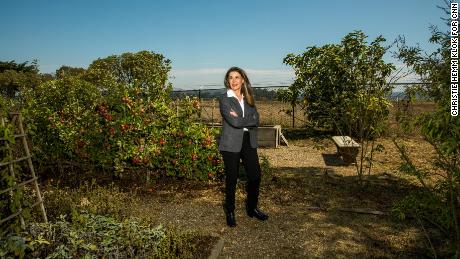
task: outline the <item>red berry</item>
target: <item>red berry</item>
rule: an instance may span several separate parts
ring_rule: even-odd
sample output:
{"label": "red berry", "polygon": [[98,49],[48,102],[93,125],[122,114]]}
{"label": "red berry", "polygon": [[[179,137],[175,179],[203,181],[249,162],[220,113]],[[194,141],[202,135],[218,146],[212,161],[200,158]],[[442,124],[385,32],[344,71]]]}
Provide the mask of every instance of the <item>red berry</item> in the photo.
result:
{"label": "red berry", "polygon": [[136,156],[132,158],[132,162],[135,164],[139,164],[141,161],[140,157]]}
{"label": "red berry", "polygon": [[82,148],[85,144],[85,142],[81,140],[78,140],[77,142],[77,146],[78,148]]}
{"label": "red berry", "polygon": [[195,161],[199,158],[198,157],[196,153],[193,153],[192,156],[192,160]]}

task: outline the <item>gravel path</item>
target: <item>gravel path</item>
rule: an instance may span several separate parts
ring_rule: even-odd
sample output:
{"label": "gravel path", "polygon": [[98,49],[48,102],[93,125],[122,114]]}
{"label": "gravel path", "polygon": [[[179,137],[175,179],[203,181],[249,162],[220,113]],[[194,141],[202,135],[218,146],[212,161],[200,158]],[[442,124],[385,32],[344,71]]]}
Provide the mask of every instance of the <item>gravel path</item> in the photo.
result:
{"label": "gravel path", "polygon": [[[236,217],[238,226],[234,228],[226,227],[224,213],[222,209],[223,186],[219,184],[187,183],[183,186],[159,186],[156,192],[145,198],[145,206],[138,208],[139,213],[148,213],[162,224],[170,224],[206,235],[213,235],[223,237],[225,243],[219,258],[322,258],[339,257],[343,258],[406,257],[423,257],[428,253],[424,247],[423,233],[416,227],[410,224],[396,222],[391,217],[339,212],[333,208],[350,207],[389,210],[391,202],[399,197],[407,189],[387,174],[397,166],[396,161],[386,161],[396,159],[390,141],[383,143],[388,146],[387,152],[376,157],[377,163],[375,177],[376,183],[368,190],[357,189],[354,165],[345,166],[334,156],[335,148],[331,142],[325,142],[322,150],[314,149],[314,143],[303,142],[292,142],[291,147],[283,146],[277,149],[259,149],[259,155],[268,157],[273,171],[270,176],[265,174],[261,188],[260,207],[270,215],[268,222],[260,222],[245,215],[244,206],[245,192],[241,181],[237,189]],[[318,211],[306,209],[311,206],[328,208],[328,211]]]}

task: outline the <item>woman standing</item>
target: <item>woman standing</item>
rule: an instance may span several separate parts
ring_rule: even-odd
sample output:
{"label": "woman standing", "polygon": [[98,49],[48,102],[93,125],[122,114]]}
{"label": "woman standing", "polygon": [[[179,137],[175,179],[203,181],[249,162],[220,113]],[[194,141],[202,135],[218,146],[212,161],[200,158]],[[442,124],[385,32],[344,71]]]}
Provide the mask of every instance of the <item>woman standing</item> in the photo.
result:
{"label": "woman standing", "polygon": [[257,128],[259,124],[259,115],[255,106],[251,84],[245,72],[241,68],[233,67],[227,71],[224,81],[227,91],[220,99],[220,112],[222,116],[222,130],[219,143],[219,149],[223,157],[225,172],[225,201],[224,208],[226,216],[227,225],[234,228],[236,224],[234,211],[235,209],[235,193],[239,168],[240,159],[242,160],[248,179],[246,187],[247,193],[246,210],[249,217],[254,217],[263,221],[268,219],[268,215],[257,208],[258,202],[259,190],[261,179],[261,171],[257,151]]}

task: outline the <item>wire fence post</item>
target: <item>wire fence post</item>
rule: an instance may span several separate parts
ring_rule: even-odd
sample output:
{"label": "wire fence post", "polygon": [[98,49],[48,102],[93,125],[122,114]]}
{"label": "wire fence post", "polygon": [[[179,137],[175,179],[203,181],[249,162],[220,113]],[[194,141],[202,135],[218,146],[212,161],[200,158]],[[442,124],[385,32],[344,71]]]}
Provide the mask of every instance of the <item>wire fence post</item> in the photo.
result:
{"label": "wire fence post", "polygon": [[215,98],[212,99],[212,103],[211,118],[211,124],[213,128],[214,126],[214,116],[215,102]]}
{"label": "wire fence post", "polygon": [[292,103],[291,105],[292,107],[292,128],[295,128],[295,104]]}
{"label": "wire fence post", "polygon": [[202,120],[201,121],[202,116],[201,111],[202,111],[202,107],[201,102],[202,104],[201,93],[201,89],[199,89],[198,92],[198,100],[200,104],[198,110],[198,116],[200,120],[201,122]]}

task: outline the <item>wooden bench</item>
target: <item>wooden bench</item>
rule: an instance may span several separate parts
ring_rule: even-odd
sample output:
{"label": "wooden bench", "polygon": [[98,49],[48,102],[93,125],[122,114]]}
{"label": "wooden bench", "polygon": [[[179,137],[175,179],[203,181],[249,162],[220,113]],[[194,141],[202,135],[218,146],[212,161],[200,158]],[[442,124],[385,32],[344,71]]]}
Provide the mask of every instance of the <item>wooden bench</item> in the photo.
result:
{"label": "wooden bench", "polygon": [[333,136],[332,139],[336,145],[338,154],[342,157],[343,161],[347,164],[351,163],[356,162],[356,158],[359,151],[360,146],[361,147],[359,143],[358,143],[348,136]]}

